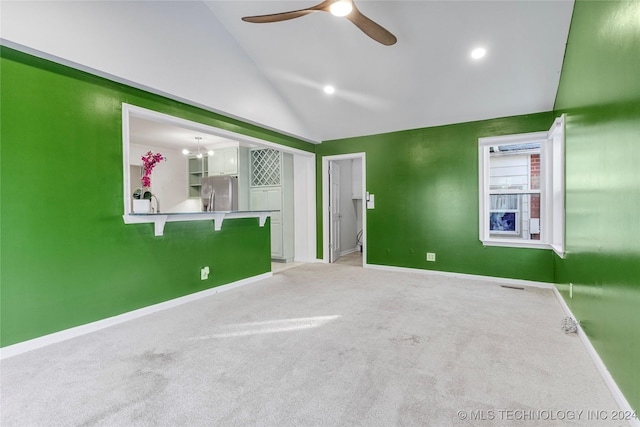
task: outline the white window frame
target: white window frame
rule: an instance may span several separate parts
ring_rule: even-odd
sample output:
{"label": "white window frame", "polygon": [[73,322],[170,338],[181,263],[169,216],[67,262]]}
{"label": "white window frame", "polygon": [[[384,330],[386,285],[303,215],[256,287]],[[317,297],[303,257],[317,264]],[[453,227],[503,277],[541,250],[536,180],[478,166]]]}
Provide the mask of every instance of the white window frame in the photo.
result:
{"label": "white window frame", "polygon": [[[491,137],[479,138],[478,142],[479,164],[479,238],[484,246],[494,246],[551,249],[560,257],[564,258],[564,230],[565,226],[564,195],[564,182],[565,178],[564,163],[564,114],[555,120],[549,131]],[[490,208],[490,146],[530,143],[541,142],[540,157],[540,178],[541,182],[540,199],[540,240],[531,240],[495,237],[490,234],[489,226]],[[521,190],[517,193],[527,193],[527,190]]]}

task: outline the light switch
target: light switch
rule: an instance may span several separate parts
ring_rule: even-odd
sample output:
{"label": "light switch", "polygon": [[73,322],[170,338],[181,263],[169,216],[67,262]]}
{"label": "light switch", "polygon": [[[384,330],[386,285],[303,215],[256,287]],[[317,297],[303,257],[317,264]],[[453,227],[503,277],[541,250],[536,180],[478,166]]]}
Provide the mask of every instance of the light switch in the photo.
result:
{"label": "light switch", "polygon": [[367,209],[374,209],[375,207],[375,199],[374,194],[369,194],[369,197],[367,203]]}

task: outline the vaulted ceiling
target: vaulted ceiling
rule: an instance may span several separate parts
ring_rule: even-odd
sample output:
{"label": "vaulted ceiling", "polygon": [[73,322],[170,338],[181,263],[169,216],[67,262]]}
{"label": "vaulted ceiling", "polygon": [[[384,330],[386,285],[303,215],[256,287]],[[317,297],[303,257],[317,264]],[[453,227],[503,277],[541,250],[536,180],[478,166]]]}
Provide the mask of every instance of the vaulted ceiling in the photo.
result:
{"label": "vaulted ceiling", "polygon": [[[318,1],[223,1],[207,0],[201,1],[35,2],[2,1],[1,42],[149,90],[306,139],[312,142],[552,110],[555,99],[574,1],[482,1],[356,1],[360,11],[396,35],[398,43],[386,47],[372,40],[346,19],[322,12],[279,23],[254,24],[241,21],[242,16],[274,13],[313,6]],[[469,55],[476,46],[486,48],[486,56],[476,61]],[[333,96],[322,91],[325,84],[336,87]]]}

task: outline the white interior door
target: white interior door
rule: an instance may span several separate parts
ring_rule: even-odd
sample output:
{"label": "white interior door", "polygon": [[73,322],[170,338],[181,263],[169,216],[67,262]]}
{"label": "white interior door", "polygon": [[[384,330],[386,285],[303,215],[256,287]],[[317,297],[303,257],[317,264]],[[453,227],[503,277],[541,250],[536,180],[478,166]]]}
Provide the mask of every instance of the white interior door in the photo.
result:
{"label": "white interior door", "polygon": [[329,196],[330,204],[329,209],[330,219],[330,237],[329,242],[330,262],[332,263],[339,259],[341,251],[340,244],[341,236],[340,232],[341,228],[340,220],[341,216],[340,197],[340,168],[338,163],[331,161],[329,167]]}

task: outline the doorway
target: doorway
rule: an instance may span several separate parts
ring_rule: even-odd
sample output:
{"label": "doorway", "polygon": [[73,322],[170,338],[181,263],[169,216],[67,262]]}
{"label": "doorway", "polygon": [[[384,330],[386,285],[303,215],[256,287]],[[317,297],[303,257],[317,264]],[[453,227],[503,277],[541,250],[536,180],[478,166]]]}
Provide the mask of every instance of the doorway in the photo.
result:
{"label": "doorway", "polygon": [[323,157],[322,165],[323,171],[323,212],[327,213],[323,217],[323,261],[329,263],[342,263],[350,265],[366,265],[366,243],[365,187],[366,176],[365,153],[354,153],[350,154]]}

